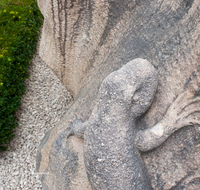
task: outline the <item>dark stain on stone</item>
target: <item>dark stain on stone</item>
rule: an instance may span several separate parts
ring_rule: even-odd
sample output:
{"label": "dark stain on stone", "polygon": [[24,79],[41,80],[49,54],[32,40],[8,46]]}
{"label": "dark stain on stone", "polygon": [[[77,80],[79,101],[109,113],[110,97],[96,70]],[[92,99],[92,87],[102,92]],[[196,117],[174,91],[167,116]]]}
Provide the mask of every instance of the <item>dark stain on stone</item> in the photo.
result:
{"label": "dark stain on stone", "polygon": [[74,6],[74,2],[75,4],[76,0],[71,0],[70,4],[69,9],[72,9]]}
{"label": "dark stain on stone", "polygon": [[39,172],[40,165],[42,158],[42,156],[41,151],[44,146],[48,140],[53,129],[53,128],[49,130],[45,135],[40,144],[38,148],[36,159],[36,172]]}
{"label": "dark stain on stone", "polygon": [[[61,66],[61,80],[62,82],[64,77],[65,71],[65,64],[66,60],[65,55],[66,44],[67,30],[67,8],[66,10],[67,4],[67,0],[63,1],[64,0],[58,0],[57,5],[58,3],[58,8],[57,6],[58,12],[58,24],[57,22],[58,28],[58,36],[59,48],[62,59]],[[56,24],[55,19],[55,15],[53,16],[54,22],[54,27]],[[62,27],[63,18],[65,23],[64,27]],[[51,5],[53,8],[53,4]],[[51,2],[53,3],[53,1]],[[53,13],[54,15],[54,12]]]}
{"label": "dark stain on stone", "polygon": [[192,73],[187,79],[184,85],[184,90],[186,90],[189,86],[190,82],[196,79],[197,77],[197,72],[193,71]]}
{"label": "dark stain on stone", "polygon": [[70,189],[71,180],[73,179],[73,175],[77,172],[78,164],[78,158],[77,154],[71,147],[69,141],[70,140],[66,138],[72,129],[69,126],[65,131],[61,132],[59,135],[54,141],[52,145],[52,148],[50,152],[49,161],[49,168],[53,168],[52,174],[57,176],[56,177],[55,183],[56,185],[58,184],[61,186],[56,188],[59,190],[62,189]]}
{"label": "dark stain on stone", "polygon": [[175,186],[174,186],[169,190],[185,190],[185,188],[186,186],[182,184],[185,179],[189,177],[194,175],[194,173],[195,172],[192,171],[188,172],[186,176],[182,178],[179,182],[177,182]]}
{"label": "dark stain on stone", "polygon": [[193,185],[197,185],[200,186],[200,178],[195,178],[193,179],[189,182],[187,186]]}
{"label": "dark stain on stone", "polygon": [[80,8],[77,15],[78,15],[78,17],[76,21],[73,26],[73,34],[72,34],[70,46],[74,45],[72,44],[76,42],[76,38],[78,35],[78,31],[82,30],[80,28],[81,23],[82,25],[81,21],[82,21],[85,14],[84,3],[83,5],[84,1],[82,1],[80,7]]}
{"label": "dark stain on stone", "polygon": [[197,90],[195,92],[195,97],[200,96],[200,85]]}
{"label": "dark stain on stone", "polygon": [[89,61],[89,63],[85,70],[86,73],[88,73],[88,71],[93,67],[93,63],[94,64],[96,59],[99,54],[99,52],[100,51],[97,50],[93,51],[92,56],[90,57],[92,57]]}
{"label": "dark stain on stone", "polygon": [[67,9],[66,10],[67,4],[67,0],[65,0],[64,5],[65,20],[64,33],[63,46],[63,50],[62,54],[63,58],[62,67],[62,72],[61,70],[62,74],[61,73],[62,80],[63,80],[65,72],[65,68],[66,58],[65,53],[66,55],[66,45],[67,31],[68,18]]}
{"label": "dark stain on stone", "polygon": [[51,0],[51,8],[52,14],[52,18],[54,25],[53,30],[54,36],[55,34],[55,30],[56,26],[55,17],[54,7],[53,0]]}
{"label": "dark stain on stone", "polygon": [[[109,6],[108,20],[98,46],[91,57],[89,61],[89,68],[92,67],[98,56],[97,52],[99,51],[100,46],[106,43],[107,36],[109,35],[111,29],[119,22],[120,18],[125,12],[129,11],[133,16],[133,21],[130,25],[130,28],[134,28],[123,35],[124,37],[118,45],[116,49],[113,49],[112,56],[110,56],[105,60],[105,64],[111,63],[115,65],[115,69],[117,69],[127,62],[138,57],[144,58],[150,61],[157,61],[155,67],[158,69],[162,67],[167,73],[168,71],[165,65],[173,62],[173,58],[177,56],[179,47],[182,43],[183,35],[181,38],[180,32],[186,30],[187,26],[184,26],[183,30],[176,28],[179,22],[191,7],[193,1],[183,1],[180,7],[176,11],[172,11],[170,6],[166,7],[165,11],[159,11],[162,4],[162,1],[159,6],[154,8],[146,0],[142,1],[139,0],[134,3],[136,4],[129,9],[129,2],[130,1],[126,0],[122,6],[120,0],[114,1],[108,0]],[[116,57],[117,62],[113,63],[113,56]],[[167,36],[168,36],[166,41],[163,41],[163,36]],[[174,29],[174,35],[169,34]],[[143,13],[135,13],[135,11],[140,11]],[[138,15],[136,19],[134,15]],[[162,41],[164,43],[157,43]]]}
{"label": "dark stain on stone", "polygon": [[[91,0],[87,0],[89,1],[88,4],[88,15],[89,27],[88,31],[90,30],[91,27],[93,23],[93,18],[92,20],[93,14],[93,9],[94,11],[93,6],[93,5]],[[88,33],[88,37],[89,36],[89,32]]]}
{"label": "dark stain on stone", "polygon": [[[178,53],[177,49],[181,44],[183,37],[180,37],[180,31],[175,28],[183,17],[187,12],[192,5],[193,0],[189,5],[188,3],[186,8],[186,2],[183,2],[181,7],[179,7],[176,11],[172,11],[170,7],[166,7],[166,9],[161,12],[155,8],[153,11],[153,7],[149,8],[149,13],[146,7],[145,9],[146,15],[140,15],[137,19],[133,19],[132,25],[135,25],[135,21],[137,20],[137,26],[129,26],[134,30],[126,32],[128,34],[124,34],[125,38],[122,39],[122,43],[119,44],[116,54],[118,57],[122,54],[121,50],[124,48],[128,55],[124,56],[130,60],[139,57],[146,58],[150,60],[150,61],[156,57],[156,61],[158,62],[157,68],[164,67],[165,64],[170,62],[175,55],[176,57]],[[168,35],[167,41],[159,44],[157,43],[163,41],[163,36],[165,36]],[[172,30],[174,30],[174,35],[169,35]],[[187,28],[187,26],[184,27]],[[185,29],[182,30],[185,31]],[[151,51],[154,50],[154,52]],[[160,56],[157,55],[160,54]]]}
{"label": "dark stain on stone", "polygon": [[78,17],[76,21],[73,26],[73,34],[72,34],[70,46],[73,46],[73,43],[76,43],[76,39],[80,32],[81,30],[82,32],[81,27],[85,26],[83,27],[87,28],[83,30],[88,33],[87,34],[89,37],[89,31],[92,25],[93,21],[92,19],[93,5],[91,0],[81,0],[83,1],[79,1],[79,6]]}
{"label": "dark stain on stone", "polygon": [[174,12],[175,16],[176,15],[175,19],[176,18],[179,20],[181,20],[185,14],[187,14],[190,8],[191,8],[194,1],[195,0],[183,0],[179,8],[175,11]]}
{"label": "dark stain on stone", "polygon": [[194,1],[195,0],[185,0],[183,1],[185,4],[186,8],[190,9],[191,8]]}
{"label": "dark stain on stone", "polygon": [[157,186],[157,188],[160,190],[164,190],[163,186],[164,188],[164,185],[163,180],[161,178],[159,174],[157,174],[156,177],[157,184],[156,182]]}
{"label": "dark stain on stone", "polygon": [[109,4],[109,8],[107,24],[106,25],[100,41],[99,46],[101,47],[106,41],[108,35],[111,29],[117,24],[120,19],[121,16],[127,11],[131,11],[137,7],[137,6],[140,2],[140,0],[135,1],[135,5],[130,8],[129,6],[130,0],[124,0],[122,4],[122,1],[120,0],[107,0]]}

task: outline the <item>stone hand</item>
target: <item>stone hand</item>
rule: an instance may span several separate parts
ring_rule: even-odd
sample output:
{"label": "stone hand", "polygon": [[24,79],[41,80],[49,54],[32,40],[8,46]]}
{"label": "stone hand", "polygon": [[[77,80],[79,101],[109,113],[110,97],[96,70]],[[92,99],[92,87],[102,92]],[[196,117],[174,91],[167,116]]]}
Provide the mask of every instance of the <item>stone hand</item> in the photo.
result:
{"label": "stone hand", "polygon": [[161,123],[163,126],[173,128],[173,132],[174,131],[181,128],[185,126],[196,124],[200,124],[200,120],[189,117],[192,114],[196,112],[200,112],[200,106],[194,106],[194,104],[200,102],[200,97],[193,97],[195,96],[191,93],[189,92],[185,92],[180,95],[177,98],[171,105],[167,111]]}
{"label": "stone hand", "polygon": [[74,135],[75,136],[79,138],[84,138],[84,134],[87,124],[87,122],[84,122],[78,119],[76,119],[72,124],[72,125],[69,129],[69,131],[66,137],[66,138],[70,138],[69,137]]}
{"label": "stone hand", "polygon": [[142,151],[148,151],[153,149],[159,146],[173,133],[177,130],[185,126],[197,124],[200,124],[200,120],[189,117],[191,115],[195,113],[196,112],[200,112],[200,106],[196,106],[195,103],[199,103],[200,102],[200,98],[199,96],[195,97],[193,93],[187,92],[185,92],[180,95],[177,98],[171,105],[168,109],[165,115],[161,121],[159,123],[152,127],[142,131],[140,131],[136,134],[135,143],[138,148]]}

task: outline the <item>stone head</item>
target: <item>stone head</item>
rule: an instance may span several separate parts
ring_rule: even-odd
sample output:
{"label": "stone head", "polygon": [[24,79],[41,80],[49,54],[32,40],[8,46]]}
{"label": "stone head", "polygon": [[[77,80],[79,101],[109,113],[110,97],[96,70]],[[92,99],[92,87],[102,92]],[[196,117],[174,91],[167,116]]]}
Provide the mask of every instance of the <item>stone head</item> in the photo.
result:
{"label": "stone head", "polygon": [[153,66],[145,59],[139,58],[129,62],[122,67],[118,70],[114,72],[107,76],[105,80],[103,81],[99,91],[99,95],[98,99],[99,105],[101,110],[106,109],[106,105],[110,104],[110,107],[115,107],[111,110],[115,110],[120,113],[128,114],[132,117],[136,118],[140,116],[148,109],[152,102],[157,88],[158,81],[157,72]]}

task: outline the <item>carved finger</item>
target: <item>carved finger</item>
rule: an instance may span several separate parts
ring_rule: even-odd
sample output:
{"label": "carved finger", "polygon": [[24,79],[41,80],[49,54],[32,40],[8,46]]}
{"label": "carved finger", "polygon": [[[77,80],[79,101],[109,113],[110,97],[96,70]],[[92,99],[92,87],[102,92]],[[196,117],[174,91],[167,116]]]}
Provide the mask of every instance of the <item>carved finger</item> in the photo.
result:
{"label": "carved finger", "polygon": [[66,139],[70,138],[69,137],[74,135],[74,133],[72,129],[70,129],[70,132],[69,130],[66,136]]}
{"label": "carved finger", "polygon": [[186,97],[187,99],[191,96],[192,97],[191,95],[192,94],[187,91],[183,93],[178,96],[172,105],[174,106],[172,107],[177,107],[179,103],[183,101],[183,99],[184,101]]}
{"label": "carved finger", "polygon": [[179,113],[179,115],[181,111],[182,111],[188,106],[199,101],[200,101],[200,97],[196,97],[198,98],[191,99],[184,102],[183,103],[180,108]]}
{"label": "carved finger", "polygon": [[200,124],[200,120],[194,119],[190,119],[188,120],[187,120],[181,123],[181,127],[193,125],[198,124]]}
{"label": "carved finger", "polygon": [[192,114],[196,112],[200,112],[200,107],[196,108],[195,108],[185,111],[184,110],[184,114],[183,112],[179,117],[179,119],[183,119],[187,117],[191,114]]}

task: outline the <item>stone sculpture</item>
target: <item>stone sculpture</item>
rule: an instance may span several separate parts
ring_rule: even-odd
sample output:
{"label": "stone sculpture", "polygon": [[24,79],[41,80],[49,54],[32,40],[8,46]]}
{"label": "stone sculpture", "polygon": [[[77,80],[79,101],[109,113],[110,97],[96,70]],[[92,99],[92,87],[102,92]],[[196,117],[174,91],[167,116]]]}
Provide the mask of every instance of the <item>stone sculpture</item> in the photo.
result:
{"label": "stone sculpture", "polygon": [[147,190],[151,188],[144,171],[142,163],[138,153],[137,148],[142,151],[149,151],[161,145],[172,133],[181,128],[189,125],[200,124],[199,120],[188,118],[188,116],[195,112],[199,112],[200,108],[185,110],[188,106],[200,100],[200,97],[195,97],[187,92],[182,93],[169,108],[164,117],[159,123],[152,127],[145,130],[141,130],[136,134],[136,122],[137,118],[144,114],[151,104],[157,89],[158,79],[157,72],[151,64],[146,60],[138,58],[128,63],[118,70],[112,73],[103,81],[98,94],[97,102],[88,121],[82,123],[76,121],[71,129],[68,136],[75,135],[80,138],[84,138],[84,157],[87,174],[93,190]]}
{"label": "stone sculpture", "polygon": [[[200,85],[200,67],[199,63],[200,47],[200,40],[199,36],[200,30],[200,0],[156,0],[152,1],[144,0],[122,0],[83,0],[79,1],[71,0],[36,0],[44,17],[44,22],[38,52],[40,57],[53,71],[69,91],[73,93],[74,101],[65,115],[58,124],[46,133],[38,148],[36,170],[39,174],[44,190],[91,190],[90,184],[87,177],[83,155],[83,139],[73,136],[66,138],[71,130],[80,137],[85,129],[79,129],[85,121],[86,125],[97,102],[97,96],[103,80],[111,73],[117,70],[130,61],[139,57],[146,59],[153,64],[158,73],[158,84],[157,91],[151,106],[137,121],[135,133],[139,131],[136,145],[142,149],[150,149],[154,147],[154,142],[141,144],[141,140],[144,136],[141,130],[147,130],[147,134],[154,135],[155,130],[148,131],[148,127],[153,126],[162,121],[169,107],[182,92],[192,92],[184,94],[180,106],[187,100],[192,102],[195,91],[191,88],[193,84]],[[158,190],[195,190],[200,189],[200,125],[194,125],[185,127],[176,131],[159,147],[146,152],[139,152],[146,169],[146,173],[153,189]],[[184,111],[199,107],[200,101],[188,106]],[[200,120],[200,113],[196,112],[187,118]],[[162,134],[162,130],[158,130],[158,139],[160,143],[166,138],[159,138],[159,134]]]}

